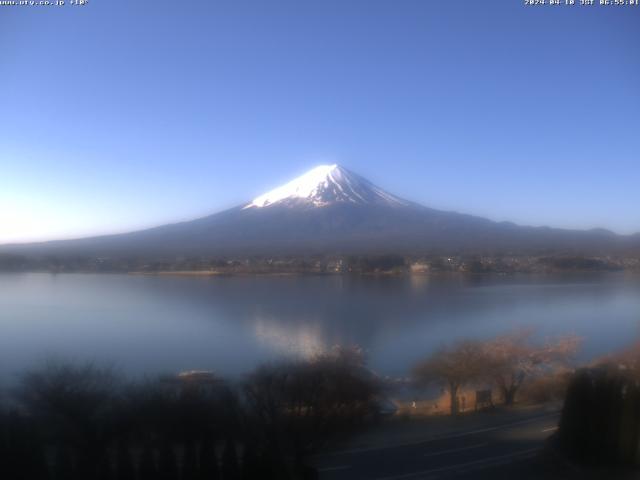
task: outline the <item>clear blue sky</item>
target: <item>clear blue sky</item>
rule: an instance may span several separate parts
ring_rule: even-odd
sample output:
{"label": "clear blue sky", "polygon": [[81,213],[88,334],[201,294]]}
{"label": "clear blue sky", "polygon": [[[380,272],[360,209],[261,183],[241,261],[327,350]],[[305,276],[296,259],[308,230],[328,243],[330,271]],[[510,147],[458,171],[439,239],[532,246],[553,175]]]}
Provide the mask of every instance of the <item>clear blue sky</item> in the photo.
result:
{"label": "clear blue sky", "polygon": [[321,163],[339,163],[399,195],[436,208],[450,209],[527,224],[590,228],[600,226],[627,233],[640,230],[640,7],[525,7],[520,0],[489,1],[359,0],[225,1],[92,0],[84,7],[0,7],[0,242],[72,237],[96,233],[124,231],[212,213],[250,199]]}

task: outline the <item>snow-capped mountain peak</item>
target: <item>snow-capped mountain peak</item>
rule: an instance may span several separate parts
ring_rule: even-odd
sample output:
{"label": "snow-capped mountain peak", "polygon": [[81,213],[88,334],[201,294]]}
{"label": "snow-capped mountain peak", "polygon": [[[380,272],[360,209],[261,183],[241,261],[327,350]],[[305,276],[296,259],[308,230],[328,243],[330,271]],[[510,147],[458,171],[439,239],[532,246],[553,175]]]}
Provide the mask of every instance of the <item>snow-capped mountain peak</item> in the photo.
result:
{"label": "snow-capped mountain peak", "polygon": [[316,167],[299,177],[285,184],[258,197],[243,207],[243,209],[267,207],[276,204],[305,204],[320,207],[336,203],[348,203],[366,205],[380,205],[399,206],[408,205],[410,203],[386,192],[360,176],[338,165],[321,165]]}

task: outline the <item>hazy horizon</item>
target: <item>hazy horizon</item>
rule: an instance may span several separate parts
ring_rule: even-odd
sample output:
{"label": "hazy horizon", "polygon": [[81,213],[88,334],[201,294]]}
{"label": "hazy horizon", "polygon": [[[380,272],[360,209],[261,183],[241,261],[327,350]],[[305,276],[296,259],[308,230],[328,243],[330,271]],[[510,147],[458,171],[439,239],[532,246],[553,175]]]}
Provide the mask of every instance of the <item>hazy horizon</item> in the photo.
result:
{"label": "hazy horizon", "polygon": [[[113,235],[152,228],[164,225],[185,222],[199,218],[203,216],[212,215],[224,210],[206,213],[190,217],[179,219],[169,220],[161,224],[147,225],[141,225],[136,228],[118,231],[107,231],[79,236],[70,236],[66,237],[52,238],[7,242],[0,241],[0,245],[6,245],[14,243],[33,243],[61,240],[67,240],[83,238],[94,236]],[[247,200],[228,208],[233,208],[241,206],[252,199],[247,199]],[[635,232],[629,232],[627,235],[640,234],[640,229]],[[542,225],[526,225],[527,226],[541,227],[546,226],[554,226],[541,224]],[[487,216],[486,218],[496,221],[502,221],[491,218]],[[274,185],[275,188],[283,186],[281,185]],[[591,229],[603,228],[601,227],[592,227]],[[445,207],[443,211],[448,211]],[[587,230],[590,228],[585,228],[582,230]],[[469,213],[467,212],[458,212],[461,213]],[[521,223],[519,225],[525,225]]]}
{"label": "hazy horizon", "polygon": [[241,204],[323,163],[339,163],[392,193],[425,206],[527,225],[580,229],[603,228],[624,234],[639,233],[640,136],[634,134],[640,103],[637,87],[640,74],[638,8],[529,8],[512,1],[470,2],[466,5],[409,1],[400,6],[382,2],[262,3],[192,2],[187,9],[145,0],[133,3],[116,0],[106,3],[94,2],[78,8],[5,8],[0,23],[0,35],[6,52],[0,60],[4,86],[0,93],[0,244],[74,238],[131,231],[201,217]]}

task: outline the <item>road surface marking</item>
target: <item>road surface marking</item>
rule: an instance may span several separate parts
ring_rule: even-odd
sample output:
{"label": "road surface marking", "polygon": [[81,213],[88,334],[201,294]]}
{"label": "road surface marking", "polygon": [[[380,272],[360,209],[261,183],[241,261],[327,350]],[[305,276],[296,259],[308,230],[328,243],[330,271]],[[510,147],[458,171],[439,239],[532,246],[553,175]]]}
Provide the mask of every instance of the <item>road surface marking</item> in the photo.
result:
{"label": "road surface marking", "polygon": [[447,454],[450,453],[455,453],[468,450],[479,448],[489,445],[486,442],[484,443],[478,444],[470,446],[451,449],[430,453],[425,454],[424,456],[426,457],[430,457]]}
{"label": "road surface marking", "polygon": [[426,475],[454,470],[457,470],[480,465],[490,466],[495,464],[499,464],[504,460],[508,460],[530,455],[540,451],[540,448],[533,448],[508,454],[491,457],[459,464],[451,465],[443,467],[404,474],[394,476],[380,477],[375,480],[401,480],[424,476]]}
{"label": "road surface marking", "polygon": [[553,431],[558,429],[558,426],[551,426],[553,427],[548,427],[543,429],[542,431],[543,433],[546,432]]}
{"label": "road surface marking", "polygon": [[339,466],[322,468],[318,469],[318,472],[327,472],[334,471],[345,470],[351,468],[351,466],[349,465],[345,465],[343,466]]}
{"label": "road surface marking", "polygon": [[327,452],[315,456],[315,458],[331,457],[335,456],[361,453],[413,446],[435,442],[439,441],[467,436],[499,430],[523,424],[532,423],[549,417],[558,416],[561,412],[556,412],[548,414],[542,415],[520,421],[474,430],[462,432],[436,437],[397,444],[381,446],[358,448],[333,452]]}

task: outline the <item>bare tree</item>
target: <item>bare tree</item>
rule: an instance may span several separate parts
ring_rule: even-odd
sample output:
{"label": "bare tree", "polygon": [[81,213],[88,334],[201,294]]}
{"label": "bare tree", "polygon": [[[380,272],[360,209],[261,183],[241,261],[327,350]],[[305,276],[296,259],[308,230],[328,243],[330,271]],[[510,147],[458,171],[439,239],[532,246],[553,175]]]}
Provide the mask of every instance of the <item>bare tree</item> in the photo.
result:
{"label": "bare tree", "polygon": [[630,375],[640,376],[640,341],[636,340],[627,347],[599,358],[594,361],[594,365],[599,366],[606,366],[609,368],[615,368],[625,370],[629,376]]}
{"label": "bare tree", "polygon": [[451,401],[451,414],[456,415],[459,410],[457,397],[460,389],[466,385],[482,378],[486,371],[486,358],[484,348],[480,342],[466,340],[449,347],[443,347],[428,358],[415,366],[414,374],[418,381],[424,383],[436,382],[443,385],[447,388]]}
{"label": "bare tree", "polygon": [[90,363],[76,366],[71,364],[49,361],[40,368],[26,372],[18,389],[18,397],[33,417],[43,419],[50,427],[62,429],[69,437],[82,443],[93,440],[92,436],[98,434],[97,427],[109,422],[110,403],[118,393],[120,385],[120,379],[113,369],[98,367]]}
{"label": "bare tree", "polygon": [[29,371],[23,375],[21,384],[18,390],[18,396],[26,410],[42,427],[45,434],[54,436],[58,442],[58,447],[61,451],[67,448],[73,449],[76,453],[78,466],[81,475],[89,476],[95,473],[96,466],[102,462],[111,434],[113,400],[118,393],[120,385],[120,377],[110,368],[100,368],[90,363],[78,366],[50,361],[41,368]]}
{"label": "bare tree", "polygon": [[504,335],[484,343],[483,347],[488,376],[493,379],[503,395],[505,405],[513,405],[516,395],[526,379],[566,364],[575,353],[580,345],[580,338],[576,336],[565,336],[550,340],[541,345],[537,345],[533,342],[531,330],[524,330]]}
{"label": "bare tree", "polygon": [[249,378],[244,387],[244,398],[247,404],[247,410],[264,441],[271,448],[291,448],[305,452],[313,450],[336,435],[364,420],[372,411],[373,402],[377,391],[377,379],[363,365],[360,352],[352,349],[336,349],[332,352],[316,356],[309,360],[260,367]]}

